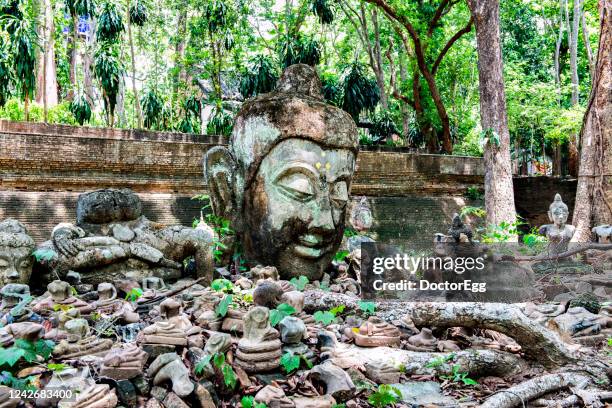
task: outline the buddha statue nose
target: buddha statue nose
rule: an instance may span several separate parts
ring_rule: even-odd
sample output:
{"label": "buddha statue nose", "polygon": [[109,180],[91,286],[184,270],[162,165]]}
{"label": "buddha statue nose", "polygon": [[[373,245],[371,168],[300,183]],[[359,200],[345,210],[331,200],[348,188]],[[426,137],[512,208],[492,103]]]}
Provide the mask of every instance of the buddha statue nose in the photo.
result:
{"label": "buddha statue nose", "polygon": [[326,233],[332,233],[335,229],[333,218],[332,208],[329,204],[329,199],[327,199],[327,203],[322,205],[316,210],[313,213],[313,218],[309,225],[309,230],[325,234]]}
{"label": "buddha statue nose", "polygon": [[6,272],[5,274],[8,279],[17,279],[20,277],[19,273],[15,267],[14,266],[10,266]]}

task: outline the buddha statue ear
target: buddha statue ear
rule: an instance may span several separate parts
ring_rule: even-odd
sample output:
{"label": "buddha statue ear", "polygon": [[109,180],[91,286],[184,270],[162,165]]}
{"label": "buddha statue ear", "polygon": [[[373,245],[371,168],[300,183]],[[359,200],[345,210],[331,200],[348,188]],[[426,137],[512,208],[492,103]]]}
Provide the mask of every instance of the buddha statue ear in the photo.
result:
{"label": "buddha statue ear", "polygon": [[238,198],[236,195],[236,162],[227,148],[222,146],[217,146],[207,151],[204,157],[204,175],[210,191],[212,209],[215,215],[230,220],[234,228],[236,228],[237,216],[238,211],[237,204]]}

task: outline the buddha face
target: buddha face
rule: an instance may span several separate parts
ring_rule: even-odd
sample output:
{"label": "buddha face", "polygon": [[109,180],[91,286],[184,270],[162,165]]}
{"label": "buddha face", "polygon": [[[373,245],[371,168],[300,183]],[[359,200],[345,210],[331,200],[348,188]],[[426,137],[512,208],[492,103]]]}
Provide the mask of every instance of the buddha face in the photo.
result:
{"label": "buddha face", "polygon": [[10,283],[21,283],[28,284],[32,271],[33,260],[31,254],[31,248],[27,247],[16,247],[0,246],[0,285],[4,285]]}
{"label": "buddha face", "polygon": [[247,253],[258,254],[258,260],[278,266],[280,272],[283,277],[304,275],[311,279],[319,279],[330,262],[342,239],[346,207],[349,197],[349,187],[356,157],[351,151],[340,149],[327,149],[311,141],[299,139],[289,139],[277,144],[262,161],[252,185],[245,193],[244,215],[246,220],[244,242]]}
{"label": "buddha face", "polygon": [[562,206],[555,206],[549,210],[549,217],[550,221],[554,223],[557,226],[563,226],[566,224],[569,214],[568,210]]}

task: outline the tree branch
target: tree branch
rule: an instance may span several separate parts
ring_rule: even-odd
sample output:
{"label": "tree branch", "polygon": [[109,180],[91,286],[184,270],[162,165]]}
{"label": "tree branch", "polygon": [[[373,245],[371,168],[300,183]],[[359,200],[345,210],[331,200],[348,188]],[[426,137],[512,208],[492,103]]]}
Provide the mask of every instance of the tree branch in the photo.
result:
{"label": "tree branch", "polygon": [[603,244],[589,243],[591,244],[582,245],[577,248],[556,255],[545,257],[540,256],[542,255],[532,256],[518,256],[506,255],[502,256],[501,260],[514,261],[535,261],[556,260],[568,257],[587,250],[612,250],[612,244]]}
{"label": "tree branch", "polygon": [[393,43],[392,40],[388,49],[385,54],[389,62],[390,70],[390,86],[392,90],[391,94],[394,98],[399,100],[405,103],[414,108],[415,108],[415,103],[407,97],[399,92],[396,81],[396,74],[395,65],[391,54]]}
{"label": "tree branch", "polygon": [[449,40],[441,51],[433,65],[431,72],[434,76],[443,58],[451,47],[452,47],[454,43],[464,35],[471,31],[472,25],[474,20],[472,16],[467,24],[464,28],[459,31]]}
{"label": "tree branch", "polygon": [[[428,38],[429,36],[430,38],[432,34],[435,27],[443,15],[444,10],[448,4],[449,4],[450,0],[442,0],[442,1],[436,10],[435,14],[430,22],[427,33]],[[451,3],[451,8],[452,6],[455,3]]]}

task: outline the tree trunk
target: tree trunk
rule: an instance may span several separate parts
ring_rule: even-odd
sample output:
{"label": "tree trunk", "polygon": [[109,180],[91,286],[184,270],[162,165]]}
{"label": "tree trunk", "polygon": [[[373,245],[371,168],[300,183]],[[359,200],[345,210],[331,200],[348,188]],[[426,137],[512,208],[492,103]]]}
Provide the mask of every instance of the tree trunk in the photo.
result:
{"label": "tree trunk", "polygon": [[569,43],[570,52],[571,87],[572,91],[571,96],[571,102],[573,106],[579,103],[579,88],[578,65],[578,58],[577,54],[578,42],[578,35],[582,11],[582,0],[574,0],[573,7],[573,12],[572,25],[570,31],[570,45]]}
{"label": "tree trunk", "polygon": [[58,103],[58,90],[56,68],[54,44],[54,23],[53,19],[54,15],[52,5],[50,0],[44,0],[41,5],[43,8],[43,25],[41,26],[40,35],[42,42],[42,46],[39,55],[39,63],[38,68],[36,101],[45,106],[45,112],[48,107],[55,107]]}
{"label": "tree trunk", "polygon": [[590,44],[588,28],[585,19],[584,9],[581,14],[581,19],[583,39],[585,47],[589,68],[590,75],[592,80],[594,76],[595,68],[595,63],[593,57],[592,49]]}
{"label": "tree trunk", "polygon": [[[467,0],[475,21],[478,59],[481,123],[483,131],[489,135],[489,141],[486,145],[484,153],[485,173],[485,196],[486,218],[487,224],[498,225],[504,221],[510,224],[514,223],[516,219],[512,178],[510,150],[510,139],[507,121],[506,102],[503,75],[503,65],[500,41],[499,18],[499,0]],[[492,141],[497,138],[497,142]]]}
{"label": "tree trunk", "polygon": [[593,85],[581,132],[582,145],[575,207],[572,222],[577,227],[573,238],[574,242],[588,242],[591,235],[590,226],[604,224],[612,224],[612,188],[610,187],[612,179],[612,0],[599,0],[600,20],[600,34],[598,54]]}
{"label": "tree trunk", "polygon": [[[410,121],[408,107],[406,103],[402,103],[401,106],[402,121],[402,125],[403,137],[407,138],[410,130],[409,127],[409,119]],[[404,59],[400,55],[399,61],[399,65],[400,79],[401,83],[405,83],[408,79],[408,74],[406,66]]]}
{"label": "tree trunk", "polygon": [[187,6],[182,5],[179,11],[177,26],[176,45],[175,47],[174,64],[176,72],[174,77],[173,86],[175,98],[178,98],[179,87],[187,83],[187,77],[183,61],[187,35]]}
{"label": "tree trunk", "polygon": [[[573,107],[579,103],[579,87],[577,47],[578,43],[578,36],[582,11],[582,0],[574,0],[573,7],[573,11],[572,24],[569,28],[569,40],[570,62],[571,84],[571,103]],[[576,176],[578,172],[578,157],[579,153],[578,148],[579,144],[578,135],[574,133],[569,135],[569,171],[571,175]],[[568,22],[569,25],[569,18],[567,18]]]}
{"label": "tree trunk", "polygon": [[96,96],[92,72],[93,59],[90,51],[93,49],[94,35],[96,24],[95,19],[91,18],[90,23],[90,27],[88,35],[88,42],[82,53],[83,71],[83,79],[85,96],[93,111]]}
{"label": "tree trunk", "polygon": [[553,158],[552,175],[555,176],[560,176],[561,174],[561,146],[559,142],[555,142],[553,148],[554,146],[554,152],[553,150],[554,155]]}
{"label": "tree trunk", "polygon": [[72,33],[72,40],[71,49],[69,57],[70,62],[69,71],[70,89],[68,89],[66,97],[67,100],[71,100],[74,98],[78,80],[77,73],[78,32],[78,16],[73,14],[72,19],[73,28]]}
{"label": "tree trunk", "polygon": [[375,41],[373,50],[374,54],[375,70],[376,78],[380,93],[380,103],[384,110],[388,110],[388,99],[387,94],[385,90],[385,85],[384,72],[382,62],[382,56],[380,38],[380,31],[378,15],[376,7],[373,7],[371,16],[374,30],[374,37]]}
{"label": "tree trunk", "polygon": [[136,71],[135,54],[132,33],[130,19],[130,2],[131,1],[127,0],[127,26],[128,38],[130,50],[131,63],[132,73],[132,87],[134,98],[134,104],[136,112],[137,118],[137,128],[142,128],[142,112],[138,95],[137,87],[136,82]]}
{"label": "tree trunk", "polygon": [[563,18],[565,11],[567,7],[566,0],[560,0],[559,19],[559,30],[558,35],[555,46],[554,61],[555,82],[558,86],[559,97],[560,99],[560,60],[560,48],[562,43],[563,37],[564,26],[563,22]]}

